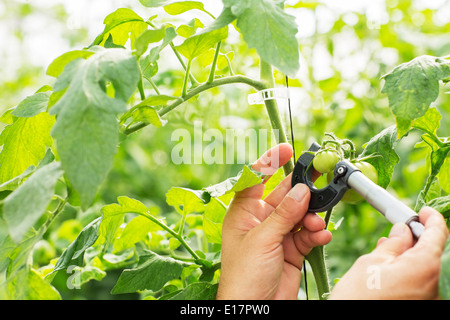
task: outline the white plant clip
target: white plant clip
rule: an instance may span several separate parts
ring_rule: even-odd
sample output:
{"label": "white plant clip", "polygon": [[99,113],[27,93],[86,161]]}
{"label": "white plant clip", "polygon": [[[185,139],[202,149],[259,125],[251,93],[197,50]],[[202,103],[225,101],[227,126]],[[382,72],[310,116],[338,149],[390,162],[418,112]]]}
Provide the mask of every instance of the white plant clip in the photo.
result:
{"label": "white plant clip", "polygon": [[289,92],[288,88],[280,87],[282,88],[273,88],[262,90],[252,94],[248,95],[248,103],[251,105],[257,104],[261,104],[266,100],[277,99],[281,98],[282,99],[289,99]]}

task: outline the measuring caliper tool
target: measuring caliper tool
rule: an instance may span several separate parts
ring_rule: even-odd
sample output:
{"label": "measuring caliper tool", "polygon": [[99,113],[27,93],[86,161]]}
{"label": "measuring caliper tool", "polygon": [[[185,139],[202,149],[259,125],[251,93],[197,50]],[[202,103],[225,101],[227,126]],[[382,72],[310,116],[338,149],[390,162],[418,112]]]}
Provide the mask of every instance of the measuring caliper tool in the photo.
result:
{"label": "measuring caliper tool", "polygon": [[313,167],[312,162],[315,156],[315,152],[320,151],[320,145],[314,142],[307,152],[303,153],[298,159],[295,165],[292,176],[292,187],[298,183],[302,183],[307,185],[311,192],[309,207],[309,212],[323,212],[331,209],[340,201],[346,191],[351,188],[361,195],[365,200],[384,216],[387,220],[393,224],[400,222],[408,225],[416,238],[420,237],[424,230],[424,226],[419,221],[419,216],[411,209],[387,191],[373,182],[363,174],[352,164],[348,160],[339,161],[336,165],[334,171],[334,177],[326,187],[319,189],[314,186],[313,177]]}

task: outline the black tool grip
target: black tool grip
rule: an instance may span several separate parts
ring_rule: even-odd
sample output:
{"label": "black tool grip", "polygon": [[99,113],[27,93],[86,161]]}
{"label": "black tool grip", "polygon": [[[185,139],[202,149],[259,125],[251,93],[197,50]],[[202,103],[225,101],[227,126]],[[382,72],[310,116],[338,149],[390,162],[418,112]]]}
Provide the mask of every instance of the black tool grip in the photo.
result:
{"label": "black tool grip", "polygon": [[[321,189],[317,189],[314,185],[313,177],[313,171],[314,169],[312,163],[315,156],[314,152],[320,151],[320,145],[314,142],[310,147],[307,152],[303,153],[298,159],[293,170],[291,182],[292,187],[299,183],[305,184],[309,187],[311,194],[308,212],[323,212],[328,210],[335,206],[341,199],[344,194],[348,189],[347,184],[341,179],[334,179],[325,187]],[[337,175],[336,171],[334,175]]]}

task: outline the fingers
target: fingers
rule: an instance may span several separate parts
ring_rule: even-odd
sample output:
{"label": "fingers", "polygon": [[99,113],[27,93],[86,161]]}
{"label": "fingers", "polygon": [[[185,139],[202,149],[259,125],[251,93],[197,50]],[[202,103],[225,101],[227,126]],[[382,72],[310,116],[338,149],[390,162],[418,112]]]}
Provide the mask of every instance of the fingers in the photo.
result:
{"label": "fingers", "polygon": [[265,198],[264,201],[273,207],[277,207],[283,199],[291,189],[291,181],[292,173],[291,173],[282,180]]}
{"label": "fingers", "polygon": [[[287,143],[282,143],[270,149],[263,154],[252,166],[253,169],[262,173],[269,177],[276,172],[279,168],[285,164],[291,159],[293,152],[291,145]],[[261,199],[264,191],[264,185],[262,184],[248,188],[236,193],[235,198],[248,198]],[[284,197],[288,191],[288,188],[283,196]],[[289,188],[290,190],[290,183]]]}
{"label": "fingers", "polygon": [[441,254],[449,235],[444,218],[439,212],[429,207],[424,207],[419,211],[419,216],[420,222],[426,227],[422,235],[417,242],[416,247],[415,245],[414,250],[422,250],[425,246],[429,253]]}
{"label": "fingers", "polygon": [[267,176],[273,175],[279,168],[285,164],[291,159],[293,154],[293,150],[291,145],[287,143],[281,143],[265,152],[253,165],[252,168],[257,171],[261,172]]}
{"label": "fingers", "polygon": [[310,190],[305,184],[297,184],[291,189],[272,213],[261,223],[260,227],[269,233],[280,243],[281,243],[283,237],[291,231],[294,227],[306,214],[308,208],[310,196]]}
{"label": "fingers", "polygon": [[373,253],[382,255],[393,256],[397,256],[401,254],[413,246],[414,243],[412,234],[410,228],[406,224],[402,223],[395,223],[392,227],[388,238],[383,238],[378,241],[377,246]]}
{"label": "fingers", "polygon": [[261,199],[264,193],[264,188],[265,188],[264,184],[258,184],[240,191],[235,194],[234,198],[237,199],[250,198],[254,199],[259,200]]}
{"label": "fingers", "polygon": [[294,233],[294,242],[297,249],[303,256],[305,256],[310,253],[310,252],[314,247],[328,244],[332,239],[332,233],[328,230],[323,229],[315,231],[304,228],[298,232]]}

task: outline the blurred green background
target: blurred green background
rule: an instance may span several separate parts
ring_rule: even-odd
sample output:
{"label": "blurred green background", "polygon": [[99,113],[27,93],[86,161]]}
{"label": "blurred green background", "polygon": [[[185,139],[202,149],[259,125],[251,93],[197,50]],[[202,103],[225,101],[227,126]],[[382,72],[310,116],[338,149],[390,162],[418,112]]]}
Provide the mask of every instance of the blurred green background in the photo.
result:
{"label": "blurred green background", "polygon": [[[286,10],[297,18],[301,68],[296,77],[290,80],[295,141],[297,155],[314,141],[321,141],[325,132],[334,132],[337,137],[352,139],[360,152],[369,139],[385,128],[395,123],[388,107],[387,97],[380,92],[383,84],[382,76],[397,65],[421,55],[446,56],[450,54],[450,1],[439,0],[424,1],[387,0],[383,1],[286,1]],[[165,204],[165,193],[173,186],[200,189],[234,175],[242,168],[242,164],[173,164],[170,153],[178,142],[170,137],[177,127],[193,131],[195,120],[202,120],[203,132],[211,128],[218,129],[225,134],[227,129],[270,129],[264,105],[249,106],[247,102],[247,94],[254,92],[245,86],[231,85],[208,91],[178,108],[167,116],[168,124],[161,128],[149,127],[122,139],[114,167],[99,193],[96,207],[87,213],[68,208],[46,236],[56,256],[74,239],[85,223],[100,213],[98,209],[101,205],[116,202],[117,197],[123,195],[138,199],[146,204],[159,206],[163,214],[171,215],[172,210]],[[164,20],[164,11],[142,7],[138,0],[118,1],[95,0],[91,1],[34,1],[2,0],[0,4],[0,56],[2,63],[0,70],[0,107],[3,111],[14,106],[45,84],[52,84],[53,79],[45,75],[46,68],[51,61],[66,51],[86,47],[102,30],[104,17],[119,7],[129,7],[146,19],[155,14]],[[390,225],[366,203],[356,206],[338,204],[331,219],[337,226],[332,243],[326,247],[331,279],[339,278],[358,257],[372,249],[379,237],[388,233]],[[389,190],[412,206],[426,179],[427,149],[413,148],[419,137],[413,132],[398,145],[397,151],[401,159],[395,170]],[[231,52],[233,73],[258,78],[258,57],[255,51],[249,49],[236,31],[222,46],[222,53]],[[176,95],[180,93],[184,74],[179,64],[169,53],[160,62],[158,74],[153,79],[162,93]],[[115,281],[113,273],[99,283],[91,281],[82,291],[59,289],[64,298],[111,299],[102,288]],[[448,87],[444,87],[435,105],[443,116],[438,136],[450,136],[450,96]],[[205,13],[195,11],[175,17],[167,16],[167,21],[178,25],[186,23],[194,17],[205,23],[211,20]],[[197,61],[192,67],[192,72],[199,81],[205,81],[208,73]],[[253,161],[266,150],[250,145],[246,162]],[[221,1],[206,0],[205,7],[217,16],[221,9]],[[286,80],[282,74],[275,72],[276,86],[284,86]],[[286,101],[281,100],[278,105],[283,116],[287,120]],[[230,70],[226,67],[218,73],[227,74]],[[154,93],[150,86],[145,88],[150,94]]]}

